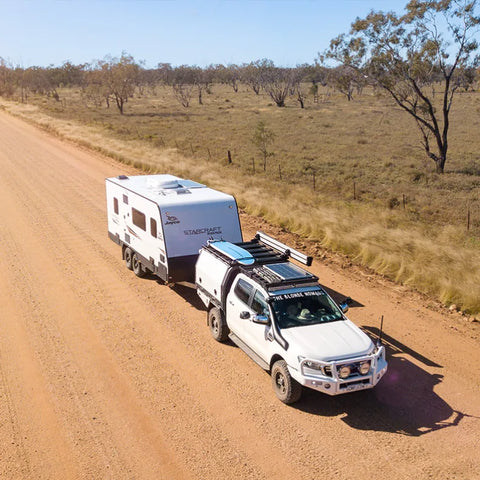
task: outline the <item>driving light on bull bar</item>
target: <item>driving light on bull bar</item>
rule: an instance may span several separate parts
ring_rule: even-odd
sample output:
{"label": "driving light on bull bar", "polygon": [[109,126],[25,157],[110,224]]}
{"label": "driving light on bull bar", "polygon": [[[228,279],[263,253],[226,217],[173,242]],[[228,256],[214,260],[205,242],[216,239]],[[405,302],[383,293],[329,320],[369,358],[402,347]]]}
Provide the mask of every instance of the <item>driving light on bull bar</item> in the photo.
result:
{"label": "driving light on bull bar", "polygon": [[338,368],[338,374],[341,379],[344,379],[348,378],[351,373],[351,367],[348,365],[344,365]]}
{"label": "driving light on bull bar", "polygon": [[370,361],[364,361],[366,362],[361,362],[359,366],[359,372],[361,375],[365,375],[370,371],[370,367],[371,365]]}

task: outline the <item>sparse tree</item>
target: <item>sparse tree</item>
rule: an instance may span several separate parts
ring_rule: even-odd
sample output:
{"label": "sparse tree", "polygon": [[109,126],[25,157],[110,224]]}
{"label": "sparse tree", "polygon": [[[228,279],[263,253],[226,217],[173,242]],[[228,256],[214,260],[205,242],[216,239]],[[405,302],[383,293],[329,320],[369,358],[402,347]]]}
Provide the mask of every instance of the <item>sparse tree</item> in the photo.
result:
{"label": "sparse tree", "polygon": [[161,82],[165,85],[172,85],[174,76],[174,70],[170,63],[159,63],[156,70],[158,73],[158,77]]}
{"label": "sparse tree", "polygon": [[241,79],[243,83],[247,85],[253,90],[256,95],[259,95],[260,91],[262,87],[262,78],[261,73],[263,64],[267,60],[258,60],[242,66],[241,71]]}
{"label": "sparse tree", "polygon": [[0,57],[0,96],[10,97],[14,94],[15,90],[15,76],[14,71],[2,57]]}
{"label": "sparse tree", "polygon": [[53,98],[59,102],[60,98],[57,89],[60,83],[59,78],[59,69],[52,66],[45,68],[36,66],[32,66],[23,71],[22,79],[27,89],[35,94],[45,95],[45,96]]}
{"label": "sparse tree", "polygon": [[229,66],[217,65],[217,76],[222,83],[226,84],[231,86],[235,93],[237,93],[239,88],[241,76],[241,70],[238,65],[232,64],[227,65]]}
{"label": "sparse tree", "polygon": [[175,98],[180,102],[183,107],[188,108],[190,104],[191,99],[193,95],[195,87],[193,84],[189,84],[173,83],[172,87]]}
{"label": "sparse tree", "polygon": [[119,59],[108,57],[98,63],[98,65],[102,73],[102,85],[107,88],[109,93],[114,99],[120,114],[124,114],[124,106],[128,99],[133,97],[138,82],[140,67],[131,55],[124,52]]}
{"label": "sparse tree", "polygon": [[343,65],[333,69],[331,69],[328,76],[328,82],[332,88],[344,95],[347,99],[349,101],[353,100],[354,91],[359,89],[360,79],[363,76],[361,72],[347,65]]}
{"label": "sparse tree", "polygon": [[[477,37],[480,23],[477,0],[411,0],[406,6],[406,13],[401,16],[394,13],[372,12],[364,19],[358,19],[353,23],[350,35],[341,35],[332,41],[326,56],[367,75],[369,80],[386,91],[402,109],[412,116],[421,132],[423,147],[428,157],[433,160],[437,173],[443,173],[447,158],[451,108],[455,94],[468,78],[463,73],[479,64]],[[440,101],[437,102],[436,91],[441,91]]]}
{"label": "sparse tree", "polygon": [[[172,87],[175,98],[180,102],[183,107],[188,108],[190,104],[193,94],[196,88],[196,84],[198,76],[198,67],[192,67],[187,65],[183,65],[178,67],[174,70]],[[201,104],[201,90],[199,93],[199,101]]]}
{"label": "sparse tree", "polygon": [[263,170],[266,171],[267,161],[268,158],[274,155],[274,153],[270,151],[270,145],[274,142],[275,136],[274,132],[269,129],[266,125],[264,121],[259,121],[256,127],[252,140],[253,143],[261,153],[263,161]]}
{"label": "sparse tree", "polygon": [[261,74],[262,86],[279,108],[285,106],[285,100],[287,97],[293,84],[293,78],[291,70],[274,66],[273,62],[270,61],[262,67]]}
{"label": "sparse tree", "polygon": [[291,89],[292,91],[292,96],[295,96],[300,105],[303,110],[307,96],[307,90],[304,81],[307,79],[308,65],[297,65],[296,69],[293,69],[291,73],[292,81],[292,85]]}
{"label": "sparse tree", "polygon": [[110,105],[110,90],[103,77],[103,71],[97,62],[96,64],[87,65],[84,72],[84,84],[82,88],[82,96],[87,106],[89,102],[93,103],[96,108],[100,107],[104,101],[108,109]]}

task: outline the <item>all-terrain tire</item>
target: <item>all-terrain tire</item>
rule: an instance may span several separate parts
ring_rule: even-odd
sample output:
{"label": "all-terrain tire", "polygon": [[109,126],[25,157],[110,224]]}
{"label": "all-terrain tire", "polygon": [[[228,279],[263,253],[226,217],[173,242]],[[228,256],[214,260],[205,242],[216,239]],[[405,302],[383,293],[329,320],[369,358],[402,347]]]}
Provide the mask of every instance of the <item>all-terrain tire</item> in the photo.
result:
{"label": "all-terrain tire", "polygon": [[284,360],[279,360],[272,366],[271,375],[273,388],[279,400],[286,404],[292,404],[296,402],[300,399],[302,392],[302,386],[294,379],[291,376],[286,363]]}
{"label": "all-terrain tire", "polygon": [[128,247],[126,247],[124,253],[124,258],[126,266],[129,270],[132,270],[133,268],[132,257],[133,259],[133,251]]}
{"label": "all-terrain tire", "polygon": [[136,253],[134,253],[132,259],[132,268],[136,276],[141,278],[145,276],[146,272],[143,267]]}
{"label": "all-terrain tire", "polygon": [[229,334],[229,329],[222,312],[218,307],[214,307],[209,310],[208,315],[208,324],[212,335],[215,340],[222,343],[227,342]]}

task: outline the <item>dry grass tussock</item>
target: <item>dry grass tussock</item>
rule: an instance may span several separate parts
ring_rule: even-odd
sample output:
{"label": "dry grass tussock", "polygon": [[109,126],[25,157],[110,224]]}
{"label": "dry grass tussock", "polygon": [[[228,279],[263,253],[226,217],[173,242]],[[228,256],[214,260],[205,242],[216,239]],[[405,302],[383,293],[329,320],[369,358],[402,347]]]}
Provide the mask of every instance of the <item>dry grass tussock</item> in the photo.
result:
{"label": "dry grass tussock", "polygon": [[[76,120],[74,115],[1,100],[0,106],[11,113],[25,118],[60,136],[89,147],[148,172],[166,172],[193,179],[235,195],[240,206],[250,214],[262,216],[269,221],[317,242],[324,247],[341,253],[389,278],[474,314],[480,314],[480,220],[474,216],[479,206],[478,143],[474,145],[463,123],[451,131],[463,144],[467,161],[461,164],[458,152],[452,147],[451,171],[442,177],[431,173],[427,165],[422,165],[422,155],[405,116],[371,99],[351,107],[341,100],[302,111],[296,108],[282,109],[240,103],[239,97],[230,94],[236,103],[235,109],[228,109],[222,100],[206,109],[179,110],[180,107],[157,100],[155,123],[159,119],[158,110],[164,113],[160,142],[152,140],[148,115],[134,117],[137,131],[134,135],[118,133],[121,125],[130,132],[134,129],[131,116],[124,119],[114,111]],[[275,153],[265,173],[251,142],[251,136],[260,117],[276,134]],[[218,153],[222,145],[231,147],[234,163],[228,165],[225,155]],[[465,225],[466,205],[472,212],[471,228],[468,232]],[[301,127],[297,136],[292,136],[292,124]],[[460,109],[464,117],[468,105],[461,104]],[[312,170],[316,176],[316,187],[313,191]],[[477,98],[467,102],[475,108]],[[256,158],[255,175],[252,158]],[[221,120],[215,120],[219,109]],[[222,91],[221,99],[228,94]]]}

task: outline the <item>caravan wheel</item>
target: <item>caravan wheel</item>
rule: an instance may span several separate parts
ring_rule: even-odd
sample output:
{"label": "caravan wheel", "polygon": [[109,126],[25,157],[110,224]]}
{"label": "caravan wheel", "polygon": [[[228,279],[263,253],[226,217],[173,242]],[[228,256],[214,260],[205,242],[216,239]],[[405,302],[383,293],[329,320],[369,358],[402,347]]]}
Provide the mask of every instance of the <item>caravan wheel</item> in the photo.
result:
{"label": "caravan wheel", "polygon": [[134,272],[136,276],[141,277],[139,278],[144,277],[146,273],[139,259],[138,258],[136,253],[134,253],[132,259],[132,267]]}
{"label": "caravan wheel", "polygon": [[132,250],[128,247],[127,247],[124,252],[124,258],[126,266],[129,270],[132,270],[133,269],[132,260],[133,254]]}

